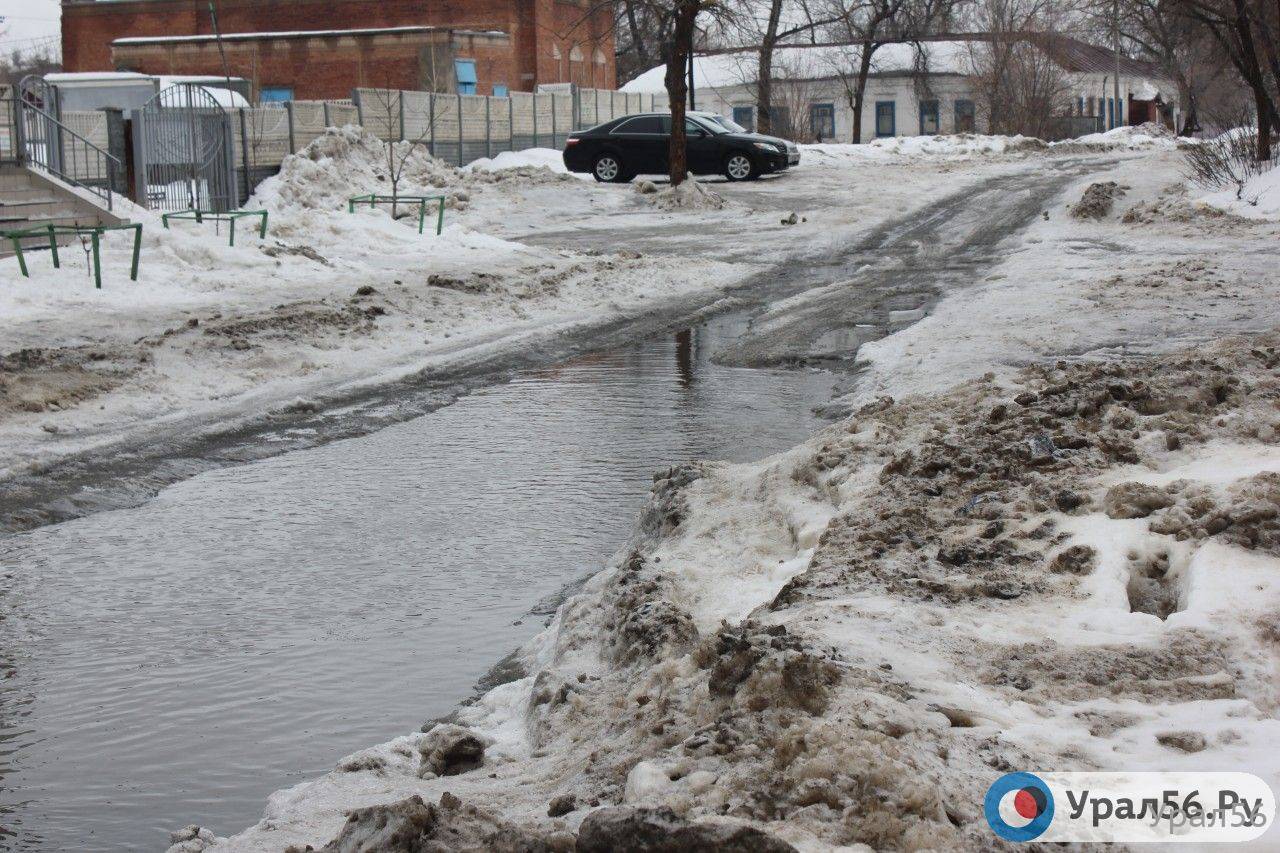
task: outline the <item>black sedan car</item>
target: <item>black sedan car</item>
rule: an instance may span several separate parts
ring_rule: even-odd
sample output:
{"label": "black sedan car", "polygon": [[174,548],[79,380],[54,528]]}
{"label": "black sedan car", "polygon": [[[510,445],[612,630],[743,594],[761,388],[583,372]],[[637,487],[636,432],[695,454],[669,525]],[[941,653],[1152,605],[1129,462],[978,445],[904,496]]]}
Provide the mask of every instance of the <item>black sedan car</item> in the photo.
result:
{"label": "black sedan car", "polygon": [[[671,115],[662,113],[646,113],[626,116],[568,136],[563,158],[566,166],[572,172],[591,173],[601,182],[627,182],[639,174],[662,174],[668,172],[668,154],[671,131]],[[688,170],[695,175],[722,174],[731,181],[753,180],[763,174],[782,171],[799,162],[799,149],[792,143],[778,138],[752,133],[731,121],[712,113],[690,112],[686,118]]]}

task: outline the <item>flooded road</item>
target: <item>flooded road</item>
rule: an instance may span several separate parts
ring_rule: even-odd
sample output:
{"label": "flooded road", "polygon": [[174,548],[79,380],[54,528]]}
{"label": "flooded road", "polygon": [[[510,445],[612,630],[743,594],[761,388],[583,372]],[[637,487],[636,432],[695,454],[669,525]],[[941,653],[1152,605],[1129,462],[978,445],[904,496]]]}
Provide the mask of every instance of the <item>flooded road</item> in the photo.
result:
{"label": "flooded road", "polygon": [[829,400],[837,377],[831,373],[737,368],[711,364],[710,351],[742,331],[738,321],[724,320],[517,376],[418,418],[360,437],[203,474],[176,484],[137,508],[105,512],[0,539],[0,560],[7,590],[0,602],[0,641],[7,678],[0,682],[0,844],[13,849],[163,850],[169,830],[194,821],[227,835],[258,820],[268,793],[326,771],[347,753],[405,732],[456,707],[490,666],[541,628],[544,617],[529,614],[539,602],[599,568],[626,537],[657,467],[697,458],[752,460],[794,445],[818,426],[809,410]]}

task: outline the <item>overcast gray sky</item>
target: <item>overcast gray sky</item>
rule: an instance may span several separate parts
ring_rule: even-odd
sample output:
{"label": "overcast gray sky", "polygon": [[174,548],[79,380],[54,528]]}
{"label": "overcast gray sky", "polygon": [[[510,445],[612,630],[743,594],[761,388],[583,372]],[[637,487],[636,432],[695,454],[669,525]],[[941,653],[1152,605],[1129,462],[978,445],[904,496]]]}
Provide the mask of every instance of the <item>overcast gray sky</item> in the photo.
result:
{"label": "overcast gray sky", "polygon": [[58,0],[0,0],[0,16],[5,20],[0,25],[0,52],[7,54],[16,49],[29,49],[40,44],[38,40],[53,37],[54,46],[59,33],[60,5]]}

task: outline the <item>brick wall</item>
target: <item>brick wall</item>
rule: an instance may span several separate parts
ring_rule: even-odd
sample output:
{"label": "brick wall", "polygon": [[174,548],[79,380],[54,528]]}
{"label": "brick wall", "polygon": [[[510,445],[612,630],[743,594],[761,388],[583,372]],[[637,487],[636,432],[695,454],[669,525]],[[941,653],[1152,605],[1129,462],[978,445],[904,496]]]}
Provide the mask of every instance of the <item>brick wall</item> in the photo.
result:
{"label": "brick wall", "polygon": [[[217,5],[220,31],[227,33],[417,26],[434,26],[476,30],[499,29],[511,35],[509,50],[514,71],[508,84],[512,90],[530,90],[538,83],[571,81],[609,87],[615,85],[614,50],[609,7],[586,0],[347,0],[221,0]],[[212,34],[207,0],[120,0],[108,3],[89,0],[64,0],[62,12],[63,62],[67,71],[114,70],[111,41],[125,37]],[[585,59],[576,63],[567,58],[575,45]],[[203,73],[201,68],[177,67],[174,73]],[[594,62],[597,49],[605,61]]]}
{"label": "brick wall", "polygon": [[[224,40],[230,74],[250,80],[255,92],[263,87],[285,86],[293,88],[295,99],[346,99],[355,87],[454,91],[453,58],[476,59],[479,94],[492,94],[493,83],[507,83],[519,77],[510,41],[505,35],[474,35],[443,31],[431,32],[242,40]],[[149,74],[223,74],[223,65],[216,41],[172,42],[116,45],[112,51],[116,66]]]}

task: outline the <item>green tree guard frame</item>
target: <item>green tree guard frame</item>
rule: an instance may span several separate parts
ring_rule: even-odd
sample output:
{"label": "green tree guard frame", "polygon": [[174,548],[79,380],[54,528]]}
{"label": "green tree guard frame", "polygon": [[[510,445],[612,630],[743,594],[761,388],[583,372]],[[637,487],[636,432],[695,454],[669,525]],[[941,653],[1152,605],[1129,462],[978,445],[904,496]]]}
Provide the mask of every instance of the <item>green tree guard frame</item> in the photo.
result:
{"label": "green tree guard frame", "polygon": [[397,196],[370,194],[352,197],[348,201],[348,213],[354,213],[356,205],[367,203],[372,210],[378,203],[405,204],[417,204],[419,211],[418,234],[424,233],[427,203],[434,201],[438,203],[438,209],[436,219],[436,236],[442,233],[446,197],[442,195],[422,196],[409,196],[403,195]]}
{"label": "green tree guard frame", "polygon": [[21,230],[0,232],[0,237],[11,241],[17,257],[21,274],[25,277],[30,277],[21,241],[33,236],[47,236],[54,269],[60,268],[57,240],[58,235],[70,235],[78,237],[89,236],[91,241],[95,289],[102,289],[100,257],[100,238],[104,232],[134,230],[134,243],[132,253],[130,280],[137,281],[140,256],[142,223],[84,226],[50,225]]}
{"label": "green tree guard frame", "polygon": [[264,210],[218,212],[194,209],[167,213],[161,215],[162,225],[168,231],[170,219],[192,220],[200,224],[207,220],[229,223],[230,246],[235,246],[236,220],[248,217],[259,217],[259,225],[258,230],[260,239],[265,238],[268,224],[268,211]]}

